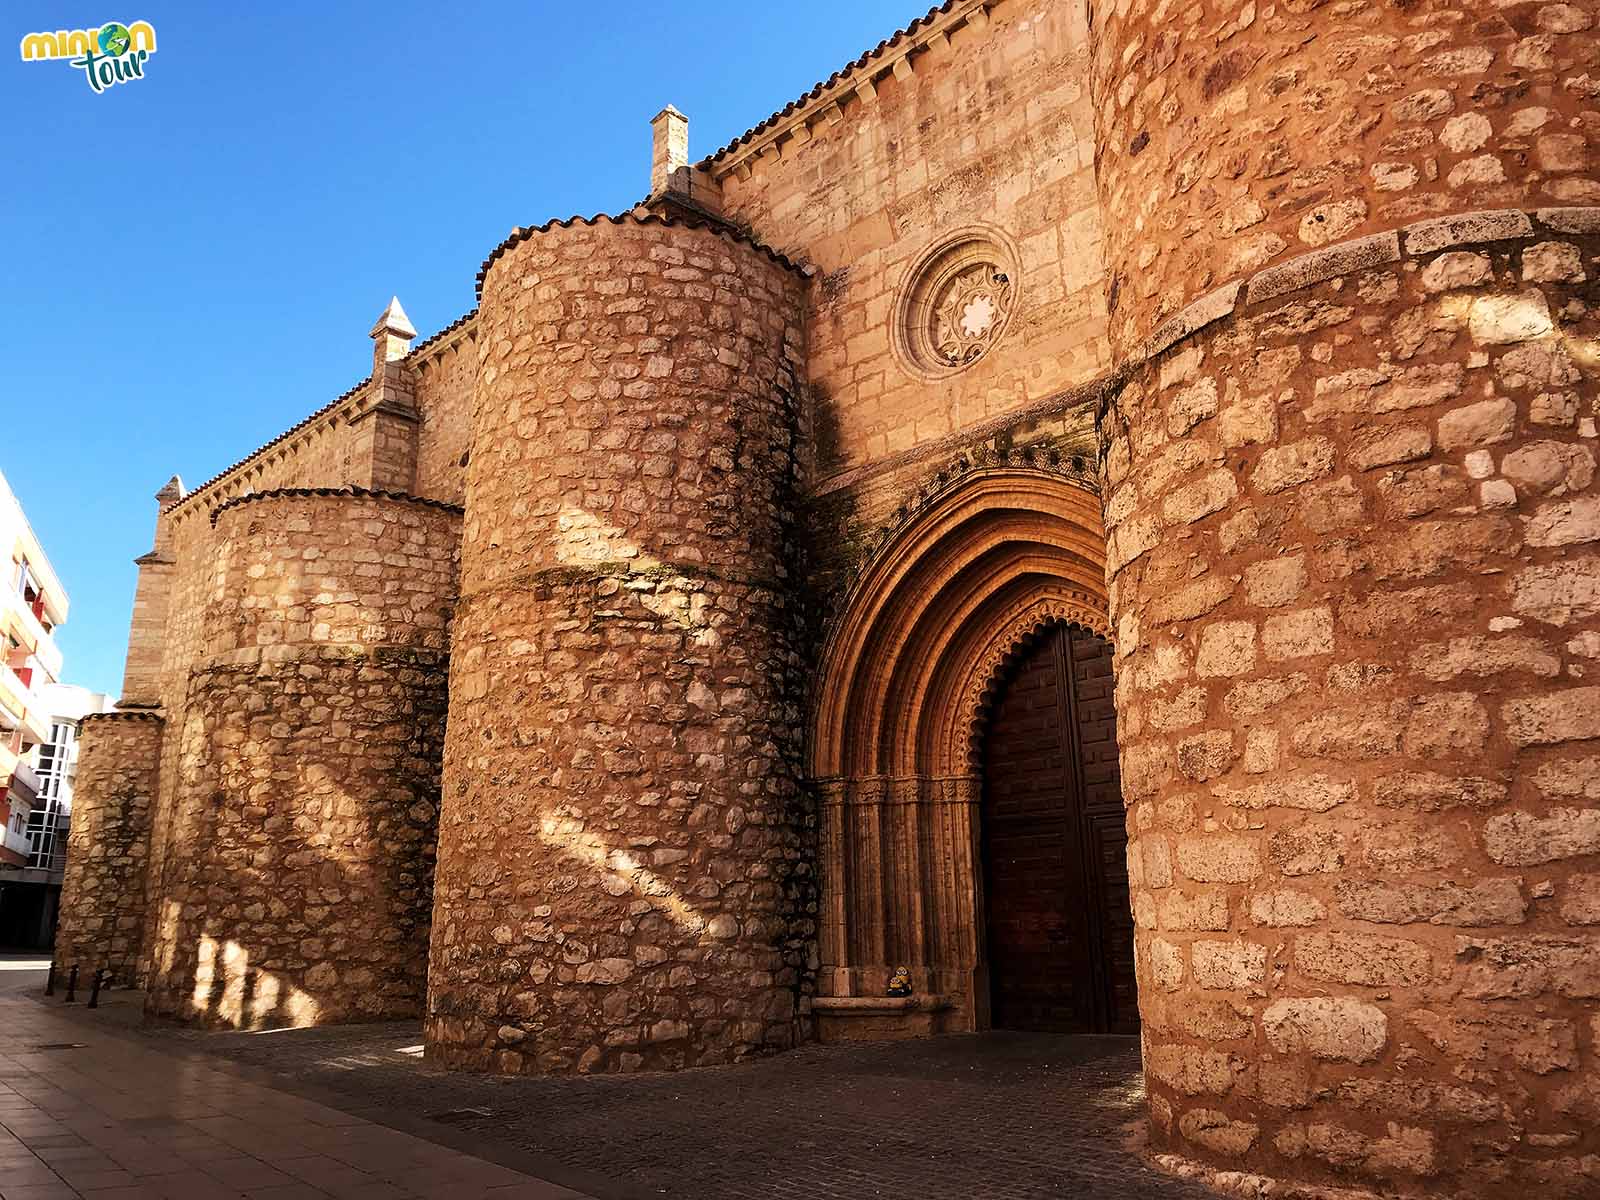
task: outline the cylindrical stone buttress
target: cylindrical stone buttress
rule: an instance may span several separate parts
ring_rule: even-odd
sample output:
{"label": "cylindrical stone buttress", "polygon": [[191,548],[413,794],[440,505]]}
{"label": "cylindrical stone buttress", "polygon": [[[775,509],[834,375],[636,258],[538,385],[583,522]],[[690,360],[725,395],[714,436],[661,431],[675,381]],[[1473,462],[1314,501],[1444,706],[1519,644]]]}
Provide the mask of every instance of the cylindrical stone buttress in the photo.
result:
{"label": "cylindrical stone buttress", "polygon": [[1106,214],[1112,334],[1128,382],[1102,415],[1111,610],[1118,625],[1119,709],[1152,1135],[1160,1151],[1230,1171],[1409,1195],[1596,1195],[1600,1182],[1600,493],[1596,484],[1596,380],[1600,373],[1600,42],[1596,2],[1349,5],[1128,2],[1092,6],[1099,181]]}
{"label": "cylindrical stone buttress", "polygon": [[163,719],[155,711],[128,711],[88,715],[82,720],[72,799],[71,826],[53,955],[62,970],[77,965],[85,978],[103,967],[123,987],[139,983],[146,880],[151,822],[157,800]]}
{"label": "cylindrical stone buttress", "polygon": [[804,277],[768,252],[720,231],[627,218],[528,231],[505,244],[486,266],[480,311],[480,361],[452,674],[426,1037],[428,1056],[449,1065],[514,1072],[627,1071],[716,1063],[794,1044],[814,956],[813,819],[799,793],[800,679],[790,564]]}
{"label": "cylindrical stone buttress", "polygon": [[208,1024],[247,1028],[414,1016],[422,1010],[446,699],[448,629],[456,580],[461,511],[440,503],[381,493],[286,490],[257,494],[218,509],[215,577],[204,615],[204,646],[190,680],[182,738],[177,806],[160,906],[148,1007],[157,1014]]}

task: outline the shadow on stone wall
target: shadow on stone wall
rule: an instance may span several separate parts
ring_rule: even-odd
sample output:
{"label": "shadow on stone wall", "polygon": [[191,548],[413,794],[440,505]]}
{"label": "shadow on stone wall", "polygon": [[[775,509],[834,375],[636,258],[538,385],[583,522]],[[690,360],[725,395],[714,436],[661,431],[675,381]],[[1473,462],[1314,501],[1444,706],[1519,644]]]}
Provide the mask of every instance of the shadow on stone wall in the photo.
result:
{"label": "shadow on stone wall", "polygon": [[423,995],[436,835],[438,768],[444,718],[443,665],[436,656],[390,648],[372,654],[343,647],[284,663],[215,667],[197,673],[190,699],[175,842],[187,852],[168,866],[150,999],[152,1013],[248,1028],[265,1023],[303,1024],[416,1015]]}

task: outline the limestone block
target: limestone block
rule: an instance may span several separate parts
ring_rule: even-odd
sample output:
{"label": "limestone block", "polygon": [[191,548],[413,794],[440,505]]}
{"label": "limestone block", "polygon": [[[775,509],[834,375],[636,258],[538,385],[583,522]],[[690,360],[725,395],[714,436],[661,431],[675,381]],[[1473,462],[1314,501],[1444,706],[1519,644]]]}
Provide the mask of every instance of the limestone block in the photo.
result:
{"label": "limestone block", "polygon": [[1227,1094],[1234,1085],[1234,1073],[1229,1057],[1218,1051],[1182,1045],[1161,1044],[1149,1046],[1146,1052],[1146,1069],[1155,1077],[1180,1094],[1190,1096]]}
{"label": "limestone block", "polygon": [[1466,251],[1453,251],[1440,255],[1422,271],[1421,280],[1424,290],[1433,293],[1485,285],[1493,281],[1492,263],[1487,255]]}
{"label": "limestone block", "polygon": [[1433,960],[1426,946],[1403,939],[1352,933],[1307,933],[1297,937],[1294,953],[1295,967],[1310,979],[1375,986],[1393,985],[1416,986],[1432,976]]}
{"label": "limestone block", "polygon": [[1506,736],[1518,745],[1537,745],[1554,744],[1566,741],[1600,737],[1600,687],[1581,687],[1552,692],[1548,694],[1509,701],[1502,706],[1501,714],[1506,726]]}
{"label": "limestone block", "polygon": [[1474,341],[1481,345],[1499,345],[1525,342],[1548,334],[1554,329],[1548,303],[1543,293],[1537,289],[1529,289],[1517,295],[1497,295],[1481,296],[1473,301],[1469,314],[1469,330]]}
{"label": "limestone block", "polygon": [[1257,924],[1274,927],[1302,927],[1316,924],[1326,916],[1326,909],[1321,900],[1311,894],[1287,888],[1282,888],[1254,895],[1250,902],[1250,916]]}
{"label": "limestone block", "polygon": [[1282,1054],[1304,1054],[1320,1060],[1361,1063],[1373,1061],[1381,1054],[1388,1042],[1388,1021],[1382,1010],[1370,1004],[1345,997],[1317,997],[1279,1000],[1269,1005],[1262,1015],[1263,1032],[1272,1048]]}
{"label": "limestone block", "polygon": [[1185,1138],[1218,1154],[1230,1157],[1237,1157],[1247,1152],[1259,1136],[1259,1127],[1254,1124],[1234,1121],[1219,1111],[1201,1108],[1188,1111],[1179,1118],[1179,1130]]}
{"label": "limestone block", "polygon": [[1509,400],[1490,400],[1463,406],[1446,414],[1438,423],[1439,445],[1446,449],[1473,447],[1507,441],[1513,436],[1517,412],[1515,403]]}
{"label": "limestone block", "polygon": [[1196,982],[1203,987],[1217,989],[1246,989],[1262,983],[1266,976],[1267,947],[1234,941],[1223,942],[1200,940],[1191,944],[1192,967]]}
{"label": "limestone block", "polygon": [[1214,836],[1192,835],[1177,839],[1177,865],[1186,877],[1197,882],[1242,883],[1255,878],[1262,871],[1262,855],[1260,845],[1253,839],[1235,836]]}
{"label": "limestone block", "polygon": [[1526,248],[1522,256],[1522,279],[1526,282],[1583,282],[1586,276],[1581,253],[1576,245],[1566,242],[1542,242]]}
{"label": "limestone block", "polygon": [[1485,851],[1492,860],[1505,866],[1529,866],[1600,852],[1600,810],[1557,807],[1548,810],[1542,815],[1522,811],[1498,814],[1489,818],[1484,827]]}

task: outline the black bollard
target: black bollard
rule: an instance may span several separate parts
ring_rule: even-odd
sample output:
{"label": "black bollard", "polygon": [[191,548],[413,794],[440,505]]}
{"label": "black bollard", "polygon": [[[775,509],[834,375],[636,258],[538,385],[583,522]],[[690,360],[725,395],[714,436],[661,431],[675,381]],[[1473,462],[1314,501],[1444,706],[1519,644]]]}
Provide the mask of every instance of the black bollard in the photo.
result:
{"label": "black bollard", "polygon": [[56,962],[52,959],[49,966],[44,992],[46,996],[54,995],[56,978]]}
{"label": "black bollard", "polygon": [[64,998],[66,1003],[72,1003],[76,1002],[75,992],[77,984],[79,968],[75,963],[70,969],[69,974],[66,994]]}
{"label": "black bollard", "polygon": [[87,1008],[97,1008],[99,995],[101,988],[104,970],[97,967],[92,978],[90,997],[87,1004]]}

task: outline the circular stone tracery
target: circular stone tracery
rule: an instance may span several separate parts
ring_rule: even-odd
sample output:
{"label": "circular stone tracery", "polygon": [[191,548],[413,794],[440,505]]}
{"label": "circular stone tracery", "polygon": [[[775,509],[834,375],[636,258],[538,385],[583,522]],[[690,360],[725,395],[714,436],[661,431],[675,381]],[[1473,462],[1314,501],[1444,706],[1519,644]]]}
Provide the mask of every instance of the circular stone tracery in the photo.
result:
{"label": "circular stone tracery", "polygon": [[956,374],[982,358],[1000,339],[1015,308],[1017,271],[1015,253],[997,231],[974,227],[956,231],[931,247],[910,266],[902,283],[894,326],[895,346],[903,364],[914,374],[927,380]]}

